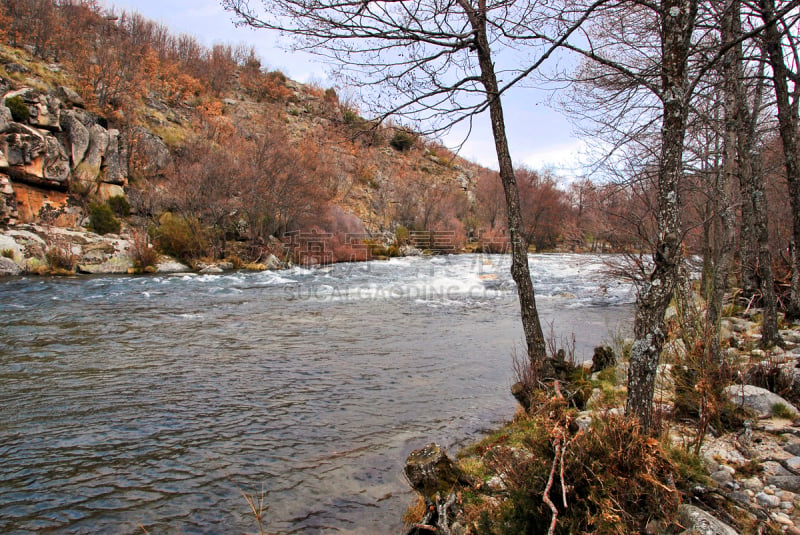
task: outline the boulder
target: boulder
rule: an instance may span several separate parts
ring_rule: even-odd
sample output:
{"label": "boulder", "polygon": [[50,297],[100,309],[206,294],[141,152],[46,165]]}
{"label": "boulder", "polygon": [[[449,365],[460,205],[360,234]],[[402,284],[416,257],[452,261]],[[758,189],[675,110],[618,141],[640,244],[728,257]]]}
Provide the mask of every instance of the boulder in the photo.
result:
{"label": "boulder", "polygon": [[8,107],[6,107],[0,99],[0,133],[5,132],[9,126],[13,121],[13,118],[11,112]]}
{"label": "boulder", "polygon": [[125,196],[125,192],[122,186],[103,182],[103,183],[98,184],[96,194],[99,199],[103,201],[106,201],[113,197],[120,196]]}
{"label": "boulder", "polygon": [[56,96],[64,102],[72,106],[82,108],[86,105],[83,99],[77,92],[70,88],[65,86],[59,86],[56,91]]}
{"label": "boulder", "polygon": [[20,274],[21,270],[20,266],[15,262],[8,258],[0,256],[0,276],[15,276]]}
{"label": "boulder", "polygon": [[0,171],[5,171],[15,179],[36,185],[63,189],[67,189],[70,172],[69,159],[59,141],[51,135],[33,128],[13,122],[4,134],[0,135],[0,149],[5,154],[2,163],[6,167],[0,167]]}
{"label": "boulder", "polygon": [[90,135],[89,131],[75,112],[68,110],[62,116],[61,122],[64,130],[68,135],[67,139],[71,155],[72,164],[73,168],[77,167],[82,161],[89,146],[90,140]]}
{"label": "boulder", "polygon": [[752,410],[760,416],[764,416],[768,417],[772,415],[774,406],[779,403],[785,405],[792,414],[796,417],[800,412],[789,402],[780,396],[762,388],[750,385],[732,385],[725,388],[724,392],[731,400],[735,405],[744,407]]}
{"label": "boulder", "polygon": [[158,273],[183,273],[191,271],[189,267],[173,259],[166,258],[157,264],[156,268]]}
{"label": "boulder", "polygon": [[760,492],[755,495],[755,499],[758,504],[763,507],[770,508],[776,508],[780,506],[780,499],[778,496],[767,494],[764,492]]}
{"label": "boulder", "polygon": [[61,103],[57,98],[40,94],[29,106],[30,112],[29,123],[33,126],[43,129],[56,132],[61,130],[60,121],[60,115]]}
{"label": "boulder", "polygon": [[459,479],[460,474],[457,468],[446,454],[443,448],[437,444],[431,443],[424,447],[411,452],[406,461],[404,472],[412,488],[430,500],[436,494],[446,495],[450,492]]}
{"label": "boulder", "polygon": [[279,270],[282,266],[280,261],[275,255],[271,254],[265,259],[264,264],[265,268],[269,270]]}
{"label": "boulder", "polygon": [[780,489],[796,493],[800,493],[800,477],[793,474],[787,475],[767,475],[764,482],[768,485],[772,485]]}
{"label": "boulder", "polygon": [[74,174],[74,180],[83,187],[90,187],[96,182],[100,172],[102,160],[108,148],[109,142],[109,135],[105,128],[96,124],[89,129],[89,145],[83,160],[76,168]]}
{"label": "boulder", "polygon": [[683,534],[722,535],[738,535],[738,531],[730,526],[719,520],[707,512],[693,505],[684,504],[679,507],[679,516],[678,520],[682,526],[686,528]]}
{"label": "boulder", "polygon": [[127,176],[126,168],[122,160],[119,145],[119,130],[112,129],[108,131],[108,146],[102,162],[104,172],[101,177],[101,181],[108,184],[114,184],[120,186],[125,185]]}
{"label": "boulder", "polygon": [[80,273],[89,274],[122,274],[127,273],[133,268],[133,264],[129,259],[122,257],[113,257],[106,261],[101,263],[79,263],[76,270]]}

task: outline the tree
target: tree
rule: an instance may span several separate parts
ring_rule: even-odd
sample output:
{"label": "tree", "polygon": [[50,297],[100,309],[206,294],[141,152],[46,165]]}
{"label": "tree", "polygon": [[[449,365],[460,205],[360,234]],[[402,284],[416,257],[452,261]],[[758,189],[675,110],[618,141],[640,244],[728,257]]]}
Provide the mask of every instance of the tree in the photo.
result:
{"label": "tree", "polygon": [[[633,345],[628,383],[627,413],[638,417],[645,429],[653,424],[652,402],[653,386],[661,347],[665,339],[664,312],[679,282],[681,269],[684,229],[681,219],[681,195],[685,189],[684,159],[689,121],[698,87],[729,52],[744,40],[760,34],[764,27],[753,27],[742,33],[734,26],[735,16],[730,1],[723,11],[731,16],[722,42],[716,36],[719,31],[718,4],[693,0],[664,0],[660,2],[623,2],[610,6],[587,32],[588,46],[584,43],[564,45],[586,57],[600,74],[585,81],[597,83],[617,106],[618,115],[609,121],[620,135],[612,142],[615,151],[635,144],[641,152],[647,152],[651,144],[658,147],[650,161],[655,164],[655,201],[656,237],[653,257],[639,281]],[[740,105],[731,98],[730,112],[731,128],[737,135],[729,144],[728,164],[732,165],[735,157],[740,170],[744,168],[754,139],[744,128],[734,128],[736,114],[746,118]],[[797,2],[787,2],[773,19],[797,6]],[[657,112],[646,96],[647,92],[658,100]],[[608,121],[608,116],[601,111],[601,119]]]}
{"label": "tree", "polygon": [[[633,138],[644,151],[651,151],[650,164],[638,171],[641,177],[653,177],[654,205],[656,232],[651,263],[641,264],[643,275],[637,282],[637,295],[634,325],[634,342],[631,352],[626,413],[637,418],[644,429],[650,429],[654,421],[652,402],[660,352],[666,338],[664,314],[678,284],[682,261],[681,189],[683,176],[683,157],[688,114],[692,91],[689,69],[698,13],[698,0],[663,0],[659,2],[620,2],[600,11],[586,33],[589,43],[566,43],[565,47],[580,54],[594,66],[593,75],[622,106],[616,125],[627,143]],[[657,149],[650,149],[652,144],[635,137],[639,132],[650,132]],[[632,122],[625,113],[646,105],[645,112]],[[658,135],[651,134],[654,123],[660,126]],[[638,98],[627,89],[641,92]],[[570,9],[581,9],[570,2]]]}
{"label": "tree", "polygon": [[[403,2],[354,2],[350,0],[269,0],[261,2],[263,9],[253,8],[248,0],[222,0],[222,6],[236,14],[240,23],[255,27],[286,32],[297,37],[298,46],[336,61],[342,76],[355,86],[363,88],[380,87],[382,101],[388,104],[380,116],[399,115],[429,123],[428,132],[441,131],[460,121],[467,120],[484,111],[489,113],[505,201],[512,248],[512,276],[516,283],[528,355],[533,366],[540,366],[546,358],[546,350],[529,270],[518,188],[507,140],[501,95],[536,70],[554,50],[555,45],[544,46],[534,61],[525,65],[510,65],[507,70],[499,64],[504,56],[497,52],[503,48],[524,46],[533,40],[543,43],[536,35],[546,30],[552,31],[556,42],[567,38],[585,20],[585,14],[579,13],[572,19],[549,19],[546,5],[502,1],[470,0]],[[501,87],[497,77],[498,70],[502,70],[508,81]]]}
{"label": "tree", "polygon": [[[792,212],[792,237],[791,256],[792,270],[790,303],[787,308],[787,318],[800,319],[800,242],[800,149],[798,145],[798,110],[800,106],[800,67],[798,67],[798,44],[796,32],[798,17],[796,12],[790,11],[795,2],[781,2],[780,10],[776,5],[775,0],[758,0],[758,9],[765,26],[761,38],[772,72],[773,85],[775,93],[780,134],[783,146],[784,163]],[[795,71],[791,70],[787,64],[787,58],[794,63]],[[787,13],[793,13],[793,17],[788,17]]]}
{"label": "tree", "polygon": [[561,238],[563,232],[570,217],[570,207],[567,203],[566,194],[558,189],[555,179],[547,173],[539,173],[523,167],[517,171],[519,177],[522,211],[525,218],[525,224],[523,230],[526,243],[534,245],[538,251],[553,248]]}

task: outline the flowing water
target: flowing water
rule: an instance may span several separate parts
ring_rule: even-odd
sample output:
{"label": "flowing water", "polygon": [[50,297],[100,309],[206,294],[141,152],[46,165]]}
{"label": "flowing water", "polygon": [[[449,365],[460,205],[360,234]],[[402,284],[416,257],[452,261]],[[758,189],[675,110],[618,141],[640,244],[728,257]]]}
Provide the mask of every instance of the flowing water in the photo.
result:
{"label": "flowing water", "polygon": [[[319,269],[296,268],[279,272],[64,279],[26,278],[0,282],[0,533],[145,533],[242,533],[259,531],[243,493],[264,499],[266,527],[270,533],[399,533],[402,513],[412,497],[401,474],[407,453],[433,440],[453,448],[478,438],[481,432],[513,414],[511,352],[521,345],[522,332],[507,257],[467,255],[337,265]],[[575,332],[578,357],[591,358],[592,347],[631,320],[631,287],[609,276],[600,257],[556,254],[530,256],[542,321],[553,322],[559,337]]]}

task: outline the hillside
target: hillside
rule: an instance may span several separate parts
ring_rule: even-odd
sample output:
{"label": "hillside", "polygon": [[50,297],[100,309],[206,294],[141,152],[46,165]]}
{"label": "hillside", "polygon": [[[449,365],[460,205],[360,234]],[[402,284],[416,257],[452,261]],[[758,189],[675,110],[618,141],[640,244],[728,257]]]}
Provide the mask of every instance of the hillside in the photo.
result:
{"label": "hillside", "polygon": [[[88,3],[62,7],[44,1],[37,12],[1,13],[6,22],[5,44],[0,46],[0,182],[3,194],[0,204],[0,224],[12,228],[31,223],[53,229],[85,229],[129,237],[139,231],[160,250],[187,261],[235,256],[252,262],[294,246],[295,261],[302,261],[306,236],[324,235],[325,256],[314,261],[346,260],[371,254],[397,254],[393,246],[413,241],[414,231],[454,232],[448,247],[463,247],[477,177],[489,172],[459,158],[440,145],[391,124],[376,124],[361,117],[355,104],[340,102],[335,89],[297,83],[263,67],[253,51],[220,44],[206,50],[190,36],[173,36],[166,29],[137,15],[112,16]],[[23,30],[36,19],[72,30],[69,38]]]}

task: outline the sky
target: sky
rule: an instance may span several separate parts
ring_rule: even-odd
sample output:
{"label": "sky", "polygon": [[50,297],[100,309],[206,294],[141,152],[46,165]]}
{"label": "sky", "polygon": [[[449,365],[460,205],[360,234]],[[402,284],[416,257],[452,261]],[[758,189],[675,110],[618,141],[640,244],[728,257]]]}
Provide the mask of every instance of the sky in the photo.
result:
{"label": "sky", "polygon": [[[288,51],[289,41],[271,32],[235,26],[232,21],[232,15],[224,10],[216,0],[107,0],[105,4],[129,11],[137,11],[148,18],[164,24],[177,33],[188,33],[197,37],[199,41],[208,46],[218,43],[245,44],[254,46],[262,59],[262,65],[270,69],[279,69],[292,79],[301,82],[313,81],[325,88],[336,84],[327,75],[330,67],[311,54]],[[577,165],[584,143],[573,133],[568,118],[547,104],[549,95],[545,92],[532,89],[519,89],[508,95],[503,102],[511,154],[516,166],[522,164],[537,170],[550,169],[566,183],[579,177],[581,170]],[[497,161],[487,116],[478,120],[469,137],[459,151],[459,156],[497,170]],[[441,141],[452,149],[463,142],[464,132],[454,131]]]}

